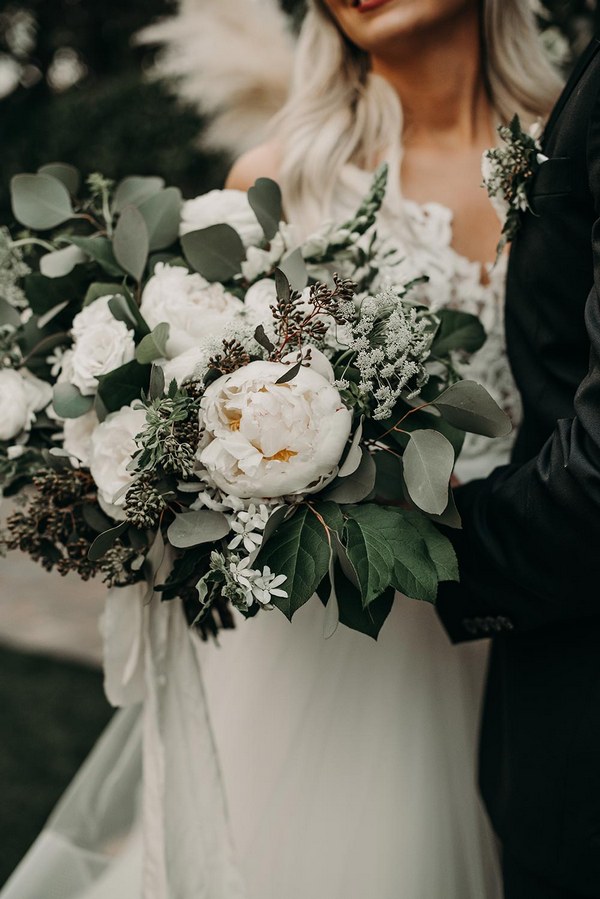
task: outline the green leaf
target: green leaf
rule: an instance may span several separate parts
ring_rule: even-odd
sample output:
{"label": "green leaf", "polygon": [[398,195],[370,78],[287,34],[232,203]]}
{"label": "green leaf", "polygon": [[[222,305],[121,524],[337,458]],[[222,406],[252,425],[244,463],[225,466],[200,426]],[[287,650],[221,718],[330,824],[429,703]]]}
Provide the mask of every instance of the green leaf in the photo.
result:
{"label": "green leaf", "polygon": [[263,325],[258,325],[253,335],[255,340],[265,349],[270,353],[275,349],[275,347],[266,334]]}
{"label": "green leaf", "polygon": [[182,199],[181,191],[173,186],[151,196],[138,206],[139,211],[143,217],[146,224],[149,240],[149,251],[161,250],[167,248],[177,241],[179,234],[179,229],[181,217]]}
{"label": "green leaf", "polygon": [[17,328],[21,325],[21,318],[18,310],[4,299],[5,298],[0,297],[0,325],[10,325]]}
{"label": "green leaf", "polygon": [[403,484],[403,477],[402,460],[392,453],[385,451],[375,452],[374,459],[377,471],[375,490],[376,495],[381,502],[392,502],[396,501],[401,502],[406,499]]}
{"label": "green leaf", "polygon": [[60,181],[67,189],[72,196],[76,196],[81,185],[81,174],[74,166],[59,162],[44,165],[38,169],[38,174],[43,174],[51,176]]}
{"label": "green leaf", "polygon": [[276,291],[276,295],[277,299],[284,302],[288,302],[290,300],[291,292],[290,282],[284,272],[277,268],[274,271],[274,276]]}
{"label": "green leaf", "polygon": [[119,184],[116,189],[113,202],[113,211],[117,213],[122,212],[125,207],[129,205],[137,206],[163,189],[165,181],[162,178],[154,176],[130,176],[123,179]]}
{"label": "green leaf", "polygon": [[472,380],[463,380],[455,383],[435,399],[434,404],[449,423],[455,427],[469,432],[491,437],[500,437],[508,435],[512,429],[511,421],[483,386]]}
{"label": "green leaf", "polygon": [[69,274],[73,270],[76,265],[86,261],[85,253],[79,248],[73,245],[68,245],[66,247],[47,253],[40,258],[39,263],[40,273],[46,277],[52,278],[63,277]]}
{"label": "green leaf", "polygon": [[127,205],[121,212],[114,234],[112,244],[115,257],[120,266],[139,283],[142,277],[148,256],[149,248],[149,241],[148,232],[144,218],[138,209],[132,205]]}
{"label": "green leaf", "polygon": [[346,456],[338,472],[337,478],[344,478],[356,472],[363,458],[362,449],[360,445],[363,431],[363,419],[361,418],[353,436]]}
{"label": "green leaf", "polygon": [[166,345],[169,335],[170,328],[169,324],[164,322],[158,324],[151,332],[144,337],[137,347],[135,356],[138,362],[142,364],[152,362],[157,359],[166,357]]}
{"label": "green leaf", "polygon": [[290,367],[281,377],[276,380],[275,384],[283,384],[288,382],[294,379],[300,371],[302,366],[302,362],[301,360]]}
{"label": "green leaf", "polygon": [[111,520],[103,513],[99,507],[90,503],[86,503],[81,506],[82,515],[86,523],[90,527],[98,533],[102,533],[111,528],[112,524]]}
{"label": "green leaf", "polygon": [[394,562],[391,582],[394,587],[405,595],[420,600],[431,602],[435,602],[437,594],[438,577],[436,567],[431,557],[426,543],[422,535],[401,510],[390,510],[395,520],[396,536],[393,545]]}
{"label": "green leaf", "polygon": [[361,502],[369,496],[374,489],[376,478],[376,468],[374,460],[370,453],[365,448],[361,448],[362,456],[359,466],[353,473],[342,478],[337,477],[324,495],[324,498],[342,504]]}
{"label": "green leaf", "polygon": [[462,521],[456,505],[452,489],[448,488],[448,504],[442,515],[432,515],[428,516],[433,522],[448,527],[455,529],[462,529]]}
{"label": "green leaf", "polygon": [[453,448],[447,439],[437,431],[427,429],[412,432],[403,456],[403,473],[408,492],[414,503],[423,511],[433,514],[441,514],[448,504],[448,486],[455,460]]}
{"label": "green leaf", "polygon": [[83,304],[84,307],[89,305],[97,299],[99,298],[108,296],[113,297],[122,290],[121,286],[117,283],[93,282],[89,286],[86,292]]}
{"label": "green leaf", "polygon": [[429,519],[424,518],[419,512],[403,511],[402,514],[419,533],[424,541],[430,558],[434,566],[439,581],[459,581],[459,572],[457,558],[452,544]]}
{"label": "green leaf", "polygon": [[281,506],[272,513],[268,519],[264,529],[261,543],[259,548],[262,548],[276,531],[286,518],[292,514],[292,509],[288,506]]}
{"label": "green leaf", "polygon": [[99,236],[97,237],[87,237],[69,236],[70,242],[81,249],[102,267],[107,274],[114,277],[119,277],[124,276],[125,272],[120,266],[115,257],[111,241],[107,238]]}
{"label": "green leaf", "polygon": [[361,594],[344,575],[337,564],[334,570],[339,606],[339,620],[343,625],[376,639],[391,610],[394,600],[394,588],[389,588],[365,608],[362,603]]}
{"label": "green leaf", "polygon": [[109,373],[98,378],[99,383],[98,394],[108,412],[113,412],[141,397],[142,390],[147,393],[151,369],[151,365],[142,365],[134,359]]}
{"label": "green leaf", "polygon": [[117,539],[122,535],[129,526],[129,523],[125,521],[110,529],[100,534],[93,542],[88,552],[88,559],[93,562],[99,561],[114,544]]}
{"label": "green leaf", "polygon": [[367,606],[389,586],[392,580],[394,563],[393,543],[397,536],[397,526],[396,517],[385,509],[373,503],[347,509],[348,519],[344,527],[343,540],[348,558],[351,563],[359,581],[363,605]]}
{"label": "green leaf", "polygon": [[181,241],[185,257],[187,261],[193,269],[201,274],[209,281],[218,281],[225,282],[233,278],[241,272],[241,264],[246,255],[244,246],[239,235],[229,224],[217,224],[206,228],[188,233],[182,236]]}
{"label": "green leaf", "polygon": [[177,514],[168,529],[167,536],[171,545],[178,548],[186,548],[220,540],[229,533],[230,527],[226,517],[220,512],[209,510],[200,510]]}
{"label": "green leaf", "polygon": [[283,259],[279,264],[279,268],[287,278],[292,288],[293,289],[301,292],[306,286],[308,282],[308,272],[300,248],[296,248]]}
{"label": "green leaf", "polygon": [[263,230],[265,236],[268,241],[272,240],[279,228],[279,224],[283,216],[281,190],[276,182],[268,178],[259,178],[248,191],[248,200]]}
{"label": "green leaf", "polygon": [[286,580],[282,586],[289,596],[285,598],[275,597],[273,602],[290,620],[296,611],[309,600],[328,571],[330,552],[330,548],[325,529],[314,514],[306,506],[302,506],[291,518],[283,522],[277,530],[277,539],[271,539],[261,550],[254,564],[257,569],[267,565],[274,573],[286,575]]}
{"label": "green leaf", "polygon": [[35,230],[47,230],[58,226],[73,217],[74,213],[69,192],[63,183],[56,178],[46,174],[20,174],[12,178],[10,187],[13,214],[17,220],[26,227]]}
{"label": "green leaf", "polygon": [[109,300],[109,308],[114,317],[118,320],[123,322],[130,327],[143,336],[149,334],[150,330],[135,301],[129,292],[126,288],[120,288],[118,293]]}
{"label": "green leaf", "polygon": [[463,350],[468,353],[472,353],[481,348],[486,341],[486,333],[481,323],[477,317],[471,314],[449,309],[442,309],[436,313],[441,322],[432,346],[432,355],[439,357],[448,356],[452,350]]}
{"label": "green leaf", "polygon": [[152,366],[148,394],[150,399],[154,399],[162,397],[164,395],[165,387],[165,380],[163,368],[159,365],[154,364]]}
{"label": "green leaf", "polygon": [[325,639],[329,639],[337,630],[339,622],[339,605],[336,592],[334,564],[334,558],[332,553],[328,573],[330,585],[330,591],[326,603],[323,633]]}
{"label": "green leaf", "polygon": [[53,391],[53,406],[56,413],[62,418],[77,418],[83,415],[92,408],[94,400],[94,396],[83,396],[77,387],[67,382],[55,384]]}

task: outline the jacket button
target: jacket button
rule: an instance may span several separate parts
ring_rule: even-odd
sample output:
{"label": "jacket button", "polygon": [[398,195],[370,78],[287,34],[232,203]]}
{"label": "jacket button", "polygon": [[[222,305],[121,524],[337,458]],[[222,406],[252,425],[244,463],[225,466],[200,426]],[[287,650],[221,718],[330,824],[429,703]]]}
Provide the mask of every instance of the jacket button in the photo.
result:
{"label": "jacket button", "polygon": [[501,629],[509,631],[514,629],[514,626],[512,622],[509,618],[503,616],[499,616],[497,620],[499,625]]}
{"label": "jacket button", "polygon": [[469,618],[464,618],[462,622],[463,626],[468,633],[473,635],[477,633],[477,627],[475,619]]}

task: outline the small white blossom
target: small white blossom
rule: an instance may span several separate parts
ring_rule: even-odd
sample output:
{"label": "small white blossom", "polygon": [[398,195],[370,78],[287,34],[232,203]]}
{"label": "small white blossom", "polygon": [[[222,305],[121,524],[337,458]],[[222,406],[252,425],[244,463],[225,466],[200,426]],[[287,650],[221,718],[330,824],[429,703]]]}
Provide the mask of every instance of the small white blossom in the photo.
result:
{"label": "small white blossom", "polygon": [[262,542],[263,532],[271,513],[271,509],[264,503],[257,508],[253,502],[246,511],[239,512],[230,524],[235,536],[228,545],[228,549],[235,549],[242,544],[248,553],[252,553]]}

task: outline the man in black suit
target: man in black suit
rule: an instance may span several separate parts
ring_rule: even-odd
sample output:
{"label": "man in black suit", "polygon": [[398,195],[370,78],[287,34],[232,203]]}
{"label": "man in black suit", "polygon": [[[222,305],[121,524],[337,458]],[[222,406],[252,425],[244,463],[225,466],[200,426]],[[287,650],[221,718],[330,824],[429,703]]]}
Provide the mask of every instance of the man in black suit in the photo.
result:
{"label": "man in black suit", "polygon": [[532,211],[525,214],[510,254],[507,288],[506,321],[509,357],[523,399],[524,416],[510,465],[456,491],[464,529],[452,535],[461,567],[461,583],[441,585],[438,610],[453,641],[494,636],[481,739],[480,786],[493,824],[502,842],[506,899],[579,899],[600,897],[600,42],[594,40],[577,66],[546,127],[542,150],[549,160],[542,164],[531,188]]}

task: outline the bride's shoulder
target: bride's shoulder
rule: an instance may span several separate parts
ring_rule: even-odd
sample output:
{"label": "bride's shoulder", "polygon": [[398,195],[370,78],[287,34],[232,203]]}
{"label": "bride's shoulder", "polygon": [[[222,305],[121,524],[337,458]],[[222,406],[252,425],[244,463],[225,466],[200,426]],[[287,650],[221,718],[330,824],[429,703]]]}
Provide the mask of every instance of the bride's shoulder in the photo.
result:
{"label": "bride's shoulder", "polygon": [[265,142],[246,152],[235,161],[228,175],[225,186],[229,189],[246,190],[253,185],[257,178],[266,177],[277,180],[281,164],[281,146],[277,140]]}

